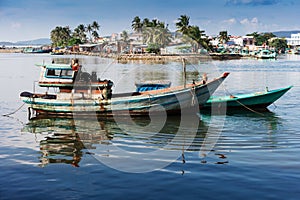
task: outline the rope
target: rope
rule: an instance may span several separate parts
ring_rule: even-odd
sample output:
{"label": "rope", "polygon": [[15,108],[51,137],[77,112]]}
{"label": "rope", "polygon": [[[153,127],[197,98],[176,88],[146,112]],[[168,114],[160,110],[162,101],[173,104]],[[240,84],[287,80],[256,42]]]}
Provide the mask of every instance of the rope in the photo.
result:
{"label": "rope", "polygon": [[[235,101],[245,108],[252,112],[262,116],[264,116],[264,114],[256,111],[250,108],[239,101],[237,100],[235,100]],[[233,95],[225,88],[224,84],[221,84],[224,89],[225,90],[227,94],[234,96],[235,95]],[[196,70],[197,70],[193,63],[190,63],[192,67]],[[181,59],[185,59],[186,58],[182,58],[184,57],[180,55]],[[193,96],[194,98],[194,95]]]}
{"label": "rope", "polygon": [[24,102],[20,107],[13,112],[6,114],[5,114],[1,116],[9,117],[9,116],[14,114],[22,108],[25,104]]}
{"label": "rope", "polygon": [[256,111],[248,107],[237,100],[235,101],[247,109],[253,112],[262,116],[264,116],[264,114]]}
{"label": "rope", "polygon": [[[234,100],[245,108],[254,113],[258,114],[262,116],[264,116],[264,114],[256,111],[250,108],[239,101],[238,100]],[[232,96],[235,96],[233,95],[227,90],[223,84],[221,84],[226,93]]]}
{"label": "rope", "polygon": [[195,104],[195,88],[193,87],[190,91],[192,95],[191,107],[192,106],[196,105]]}
{"label": "rope", "polygon": [[17,118],[12,116],[4,115],[2,115],[9,118],[14,119],[20,123],[21,125],[25,126],[26,124],[24,122]]}

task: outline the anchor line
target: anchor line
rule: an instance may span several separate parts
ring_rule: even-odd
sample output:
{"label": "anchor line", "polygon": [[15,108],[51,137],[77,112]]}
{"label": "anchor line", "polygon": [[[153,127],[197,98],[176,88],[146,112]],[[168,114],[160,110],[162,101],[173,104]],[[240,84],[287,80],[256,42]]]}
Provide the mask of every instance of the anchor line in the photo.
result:
{"label": "anchor line", "polygon": [[[250,108],[239,101],[238,100],[234,100],[245,108],[252,112],[262,116],[264,116],[264,114],[260,112],[258,112]],[[223,88],[226,92],[228,94],[232,96],[235,96],[231,94],[233,93],[230,93],[224,85],[225,84],[221,84]]]}
{"label": "anchor line", "polygon": [[2,115],[2,116],[9,117],[9,116],[14,114],[22,108],[25,104],[25,101],[19,108],[12,112],[7,114]]}
{"label": "anchor line", "polygon": [[253,112],[262,116],[264,116],[264,114],[256,111],[248,107],[242,103],[237,100],[235,100],[235,101],[244,107],[252,112]]}

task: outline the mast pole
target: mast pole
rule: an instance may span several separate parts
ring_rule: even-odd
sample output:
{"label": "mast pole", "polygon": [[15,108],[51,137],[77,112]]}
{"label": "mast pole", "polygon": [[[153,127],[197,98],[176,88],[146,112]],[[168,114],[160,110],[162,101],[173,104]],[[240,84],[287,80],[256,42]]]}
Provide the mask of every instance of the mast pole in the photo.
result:
{"label": "mast pole", "polygon": [[184,88],[186,88],[186,59],[184,58],[182,58],[183,72],[183,78],[184,84]]}

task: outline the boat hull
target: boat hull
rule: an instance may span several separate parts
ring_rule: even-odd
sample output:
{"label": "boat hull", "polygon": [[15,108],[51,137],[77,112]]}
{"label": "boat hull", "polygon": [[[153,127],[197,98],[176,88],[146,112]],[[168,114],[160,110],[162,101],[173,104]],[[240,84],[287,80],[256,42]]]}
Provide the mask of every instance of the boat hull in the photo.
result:
{"label": "boat hull", "polygon": [[231,96],[225,96],[219,97],[213,96],[205,103],[203,108],[208,109],[212,109],[213,105],[216,108],[227,108],[227,110],[244,109],[266,110],[268,106],[275,102],[277,100],[287,92],[293,86],[289,86],[289,87],[273,90],[262,92],[258,92],[254,93],[246,94]]}
{"label": "boat hull", "polygon": [[199,83],[193,84],[189,84],[184,87],[179,86],[177,87],[141,93],[139,96],[135,94],[123,96],[117,95],[113,95],[111,99],[106,100],[102,99],[48,99],[28,97],[21,97],[22,100],[28,105],[30,109],[34,111],[39,115],[57,115],[72,116],[73,114],[80,115],[89,115],[93,114],[110,116],[113,115],[148,115],[150,111],[153,114],[160,114],[163,112],[169,114],[179,114],[184,110],[192,110],[204,105],[205,103],[228,75],[230,73],[225,73],[218,78],[204,84]]}

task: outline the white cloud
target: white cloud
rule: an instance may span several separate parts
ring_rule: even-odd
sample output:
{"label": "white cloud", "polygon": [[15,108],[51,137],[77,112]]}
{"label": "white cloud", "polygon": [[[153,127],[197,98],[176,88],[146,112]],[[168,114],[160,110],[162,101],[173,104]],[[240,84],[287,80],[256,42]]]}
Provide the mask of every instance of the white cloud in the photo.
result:
{"label": "white cloud", "polygon": [[21,24],[17,22],[13,22],[12,24],[11,22],[11,28],[15,29],[19,29],[21,26]]}
{"label": "white cloud", "polygon": [[247,26],[255,26],[259,25],[259,22],[257,17],[255,17],[251,19],[246,18],[240,21],[240,24]]}
{"label": "white cloud", "polygon": [[268,6],[277,4],[282,0],[227,0],[226,3],[226,5],[241,6],[241,5],[252,6]]}
{"label": "white cloud", "polygon": [[258,24],[258,18],[254,17],[253,19],[252,17],[251,24]]}
{"label": "white cloud", "polygon": [[249,24],[249,20],[246,18],[242,20],[241,19],[240,24],[245,25]]}
{"label": "white cloud", "polygon": [[232,19],[225,20],[222,22],[229,25],[233,25],[237,23],[236,19],[234,18],[230,18]]}
{"label": "white cloud", "polygon": [[245,33],[258,32],[263,31],[261,30],[265,29],[264,25],[261,23],[259,21],[257,17],[252,17],[254,18],[245,18],[239,21],[239,22],[241,26],[240,28],[243,30],[244,30]]}

